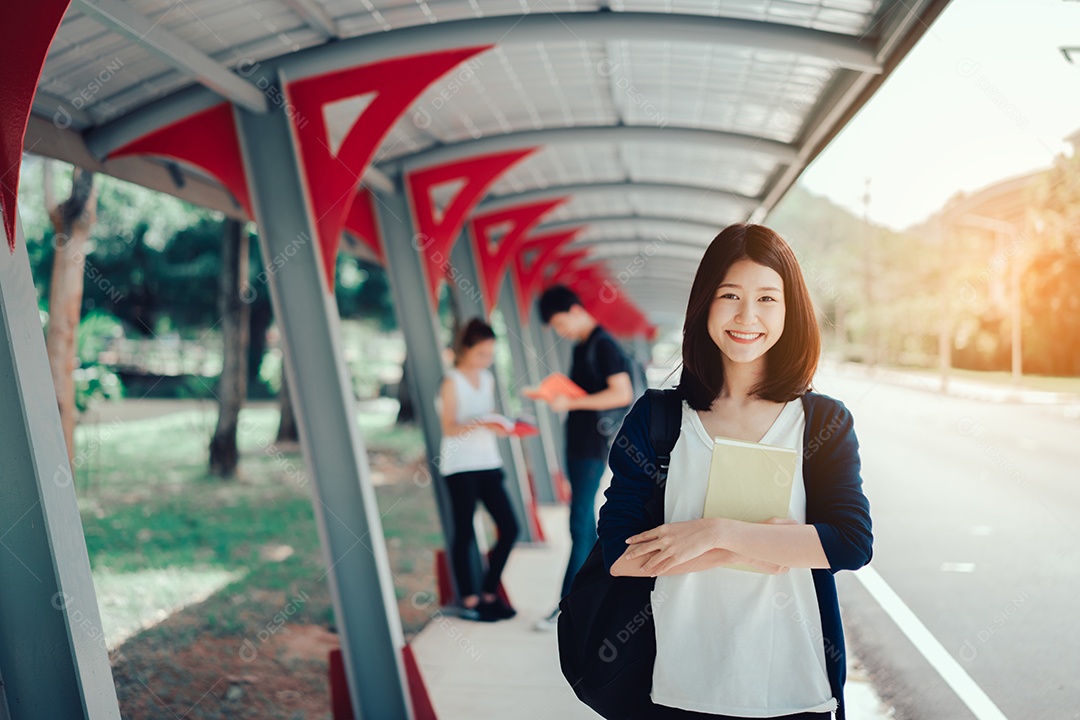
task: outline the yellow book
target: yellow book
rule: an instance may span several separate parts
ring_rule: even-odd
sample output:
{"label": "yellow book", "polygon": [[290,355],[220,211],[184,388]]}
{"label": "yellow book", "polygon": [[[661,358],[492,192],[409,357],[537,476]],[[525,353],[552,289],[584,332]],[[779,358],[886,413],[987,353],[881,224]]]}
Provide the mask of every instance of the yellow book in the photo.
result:
{"label": "yellow book", "polygon": [[[748,522],[762,522],[774,517],[788,518],[791,494],[798,456],[794,449],[720,437],[715,437],[714,441],[703,517],[721,517]],[[762,572],[748,565],[736,565],[732,569]]]}

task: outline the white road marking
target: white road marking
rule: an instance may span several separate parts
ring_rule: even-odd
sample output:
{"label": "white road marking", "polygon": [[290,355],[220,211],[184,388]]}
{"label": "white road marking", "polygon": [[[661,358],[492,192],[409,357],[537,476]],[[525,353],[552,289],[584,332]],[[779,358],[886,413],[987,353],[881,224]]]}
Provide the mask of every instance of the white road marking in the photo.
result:
{"label": "white road marking", "polygon": [[983,525],[977,525],[971,527],[969,531],[971,535],[978,536],[983,536],[990,535],[993,530],[993,526]]}
{"label": "white road marking", "polygon": [[941,566],[940,570],[944,572],[954,572],[969,573],[974,572],[976,566],[974,563],[962,562],[944,562]]}
{"label": "white road marking", "polygon": [[979,720],[1008,720],[1003,713],[965,671],[959,663],[941,644],[881,576],[869,565],[854,573],[856,577],[924,657]]}

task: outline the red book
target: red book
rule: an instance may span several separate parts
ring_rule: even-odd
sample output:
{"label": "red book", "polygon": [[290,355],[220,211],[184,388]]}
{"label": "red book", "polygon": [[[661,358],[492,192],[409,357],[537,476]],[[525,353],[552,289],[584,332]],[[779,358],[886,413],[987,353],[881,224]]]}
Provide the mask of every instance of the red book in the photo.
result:
{"label": "red book", "polygon": [[544,379],[538,387],[525,390],[523,394],[529,398],[542,400],[550,403],[553,398],[561,395],[571,398],[577,398],[584,397],[587,393],[563,373],[553,373]]}
{"label": "red book", "polygon": [[526,437],[536,435],[540,432],[537,426],[523,418],[512,419],[496,413],[479,416],[477,419],[486,422],[501,425],[511,436],[520,437]]}

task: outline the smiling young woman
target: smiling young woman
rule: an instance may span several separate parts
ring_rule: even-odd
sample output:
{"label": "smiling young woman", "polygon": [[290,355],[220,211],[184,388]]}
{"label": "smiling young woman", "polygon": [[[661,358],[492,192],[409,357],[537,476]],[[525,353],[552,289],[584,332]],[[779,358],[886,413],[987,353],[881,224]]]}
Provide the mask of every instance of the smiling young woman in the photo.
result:
{"label": "smiling young woman", "polygon": [[[707,248],[692,285],[683,332],[682,371],[676,394],[683,404],[679,438],[671,454],[664,499],[663,524],[650,519],[646,506],[655,482],[647,469],[657,461],[650,439],[650,404],[639,401],[625,419],[608,461],[614,474],[598,526],[605,561],[612,575],[656,577],[652,605],[657,647],[650,697],[634,720],[709,718],[830,718],[843,719],[844,645],[833,573],[866,565],[873,553],[869,504],[862,491],[858,445],[850,412],[840,401],[814,392],[811,387],[821,349],[819,329],[807,288],[793,251],[779,235],[765,226],[738,224],[724,229]],[[792,448],[799,452],[788,515],[760,523],[702,517],[712,446],[716,435]],[[750,573],[729,566],[747,562],[762,572]],[[635,448],[644,460],[624,449]]]}

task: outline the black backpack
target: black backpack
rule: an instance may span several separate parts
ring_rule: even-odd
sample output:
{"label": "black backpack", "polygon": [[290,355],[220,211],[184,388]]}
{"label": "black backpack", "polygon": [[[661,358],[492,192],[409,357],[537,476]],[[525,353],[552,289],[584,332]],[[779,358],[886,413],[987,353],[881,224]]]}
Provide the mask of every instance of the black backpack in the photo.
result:
{"label": "black backpack", "polygon": [[[636,357],[627,353],[617,342],[617,347],[626,361],[632,384],[633,394],[632,399],[628,406],[595,411],[597,416],[597,427],[600,433],[610,442],[618,432],[623,420],[636,400],[644,395],[648,387],[648,383],[644,367]],[[597,340],[593,340],[589,345],[586,352],[586,357],[590,372],[595,372],[596,366],[596,352]]]}
{"label": "black backpack", "polygon": [[[602,557],[601,544],[598,540],[574,579],[570,591],[559,603],[558,636],[560,663],[563,674],[580,700],[608,720],[625,720],[648,703],[656,650],[655,630],[650,595],[655,583],[654,577],[611,577]],[[649,389],[646,394],[650,407],[650,439],[657,456],[656,488],[646,507],[654,527],[664,523],[664,489],[670,457],[681,429],[681,402],[674,390]]]}

